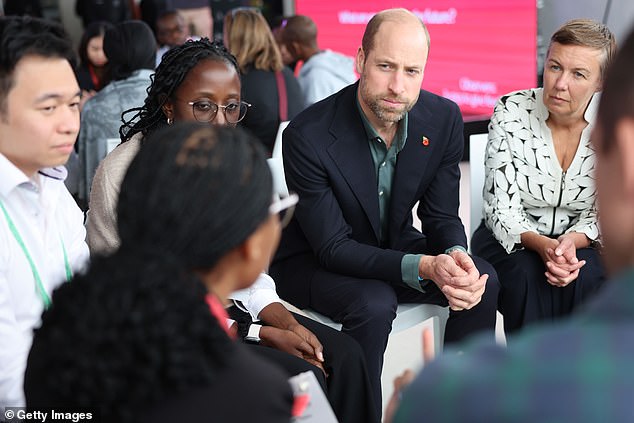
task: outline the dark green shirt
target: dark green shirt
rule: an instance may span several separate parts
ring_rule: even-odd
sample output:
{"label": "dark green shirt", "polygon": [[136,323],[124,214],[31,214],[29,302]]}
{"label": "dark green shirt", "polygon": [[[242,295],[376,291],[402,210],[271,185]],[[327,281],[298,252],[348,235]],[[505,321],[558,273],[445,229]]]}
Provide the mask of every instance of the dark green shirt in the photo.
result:
{"label": "dark green shirt", "polygon": [[[393,141],[389,149],[384,141],[370,123],[360,105],[357,96],[356,101],[358,110],[365,128],[377,178],[377,193],[379,201],[380,231],[380,244],[386,241],[389,222],[389,207],[394,173],[398,155],[405,145],[407,140],[408,114],[400,121]],[[401,262],[402,281],[415,289],[422,291],[419,275],[418,265],[422,254],[406,254]]]}
{"label": "dark green shirt", "polygon": [[[366,132],[377,178],[377,193],[379,201],[380,233],[380,244],[386,241],[389,222],[389,208],[393,178],[398,155],[405,146],[407,140],[408,114],[400,121],[393,141],[388,149],[386,143],[372,126],[362,109],[356,96],[356,104]],[[402,282],[415,289],[424,292],[424,286],[428,281],[419,279],[419,264],[422,254],[405,254],[401,262]],[[455,249],[467,252],[462,246],[454,246],[447,249],[446,254]]]}

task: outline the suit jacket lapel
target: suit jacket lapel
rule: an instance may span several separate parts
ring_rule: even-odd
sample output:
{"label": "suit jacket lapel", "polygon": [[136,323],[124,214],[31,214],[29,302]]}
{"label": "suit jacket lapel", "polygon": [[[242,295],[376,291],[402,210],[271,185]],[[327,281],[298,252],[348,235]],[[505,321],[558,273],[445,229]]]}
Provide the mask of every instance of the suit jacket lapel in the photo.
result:
{"label": "suit jacket lapel", "polygon": [[409,113],[407,141],[403,150],[399,153],[392,186],[390,205],[390,235],[392,230],[397,228],[392,228],[392,223],[402,224],[405,215],[410,213],[416,201],[415,194],[419,187],[424,170],[427,166],[434,148],[434,144],[423,145],[423,136],[434,140],[434,135],[437,131],[431,123],[431,113],[422,103],[418,103]]}
{"label": "suit jacket lapel", "polygon": [[356,107],[355,100],[358,83],[348,88],[337,105],[336,116],[329,130],[336,140],[328,148],[328,152],[353,192],[368,218],[370,222],[378,243],[380,231],[380,225],[379,208],[377,192],[376,173],[368,144],[366,133]]}

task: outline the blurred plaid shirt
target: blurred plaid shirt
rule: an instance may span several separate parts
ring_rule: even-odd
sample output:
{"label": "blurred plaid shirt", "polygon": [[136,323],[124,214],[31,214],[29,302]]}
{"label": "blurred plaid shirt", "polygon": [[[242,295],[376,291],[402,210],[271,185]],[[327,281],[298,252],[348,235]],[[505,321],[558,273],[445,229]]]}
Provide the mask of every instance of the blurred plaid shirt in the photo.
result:
{"label": "blurred plaid shirt", "polygon": [[425,422],[526,422],[537,423],[576,422],[634,422],[634,268],[606,283],[596,298],[568,319],[555,323],[532,326],[515,337],[510,337],[508,349],[477,338],[463,348],[461,353],[449,351],[425,368],[405,392],[394,423]]}

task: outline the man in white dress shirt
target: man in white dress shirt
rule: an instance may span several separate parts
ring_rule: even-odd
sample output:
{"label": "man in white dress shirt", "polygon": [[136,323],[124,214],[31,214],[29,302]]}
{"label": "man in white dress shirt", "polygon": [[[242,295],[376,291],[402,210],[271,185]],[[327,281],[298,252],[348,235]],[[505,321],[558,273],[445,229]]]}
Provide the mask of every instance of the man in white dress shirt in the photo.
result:
{"label": "man in white dress shirt", "polygon": [[6,406],[24,406],[23,376],[34,329],[39,324],[42,311],[49,306],[54,288],[70,278],[87,260],[88,254],[83,223],[83,215],[64,185],[65,164],[73,148],[79,128],[79,111],[80,91],[71,64],[74,59],[72,46],[63,29],[56,24],[37,19],[17,17],[1,17],[0,23],[0,412]]}

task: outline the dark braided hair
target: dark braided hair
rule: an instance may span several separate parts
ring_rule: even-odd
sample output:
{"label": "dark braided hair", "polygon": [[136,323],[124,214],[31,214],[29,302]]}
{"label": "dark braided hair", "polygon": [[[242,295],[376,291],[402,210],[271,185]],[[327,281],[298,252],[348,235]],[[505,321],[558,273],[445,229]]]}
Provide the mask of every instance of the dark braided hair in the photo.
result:
{"label": "dark braided hair", "polygon": [[[235,57],[229,52],[221,41],[211,41],[205,37],[199,40],[190,40],[179,46],[174,47],[165,53],[152,78],[152,82],[143,106],[125,111],[122,115],[123,124],[119,131],[122,143],[126,141],[140,131],[145,137],[155,130],[167,125],[162,108],[166,101],[171,98],[191,70],[201,61],[207,59],[221,61],[233,67],[240,76],[240,71]],[[134,113],[130,119],[126,121],[125,116]]]}
{"label": "dark braided hair", "polygon": [[107,257],[94,256],[88,270],[54,292],[52,307],[43,314],[42,325],[35,333],[25,378],[25,393],[28,407],[85,407],[99,410],[103,422],[133,422],[154,405],[194,389],[212,386],[220,372],[232,363],[234,346],[211,314],[204,298],[206,290],[195,272],[213,268],[219,259],[248,238],[268,218],[272,192],[272,180],[260,142],[240,128],[219,128],[196,122],[181,122],[153,133],[149,142],[143,145],[130,166],[122,185],[118,206],[118,221],[122,244],[118,251]]}
{"label": "dark braided hair", "polygon": [[121,240],[121,248],[163,250],[179,258],[187,269],[209,269],[227,252],[240,244],[267,218],[273,192],[271,175],[259,143],[246,131],[234,128],[215,128],[208,124],[188,122],[173,125],[152,135],[132,162],[124,179],[119,196],[117,211],[118,232]]}
{"label": "dark braided hair", "polygon": [[210,385],[230,360],[234,345],[211,313],[205,301],[206,289],[195,276],[186,274],[168,258],[161,260],[147,251],[133,256],[119,250],[110,257],[94,257],[87,273],[76,275],[70,283],[63,284],[52,294],[53,306],[44,312],[42,326],[36,330],[28,360],[24,386],[27,405],[30,409],[67,407],[71,409],[85,408],[98,414],[102,422],[136,422],[144,411],[174,395]]}

